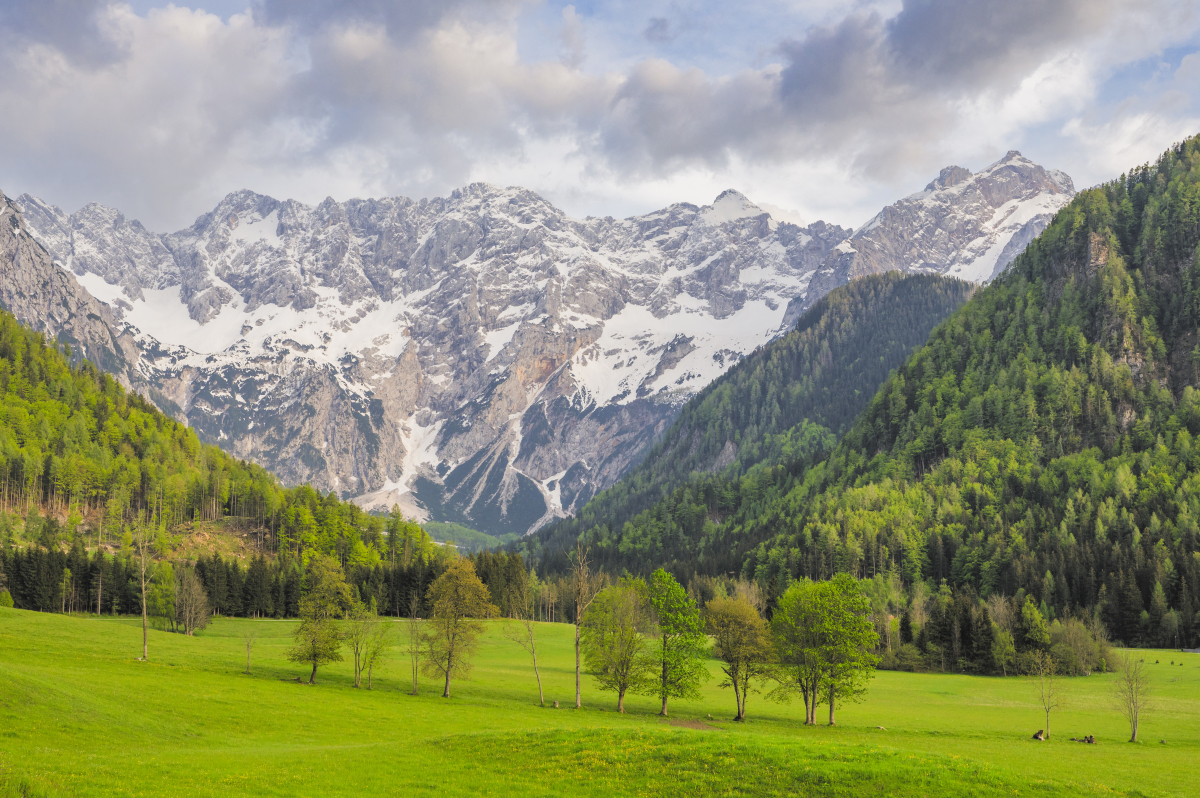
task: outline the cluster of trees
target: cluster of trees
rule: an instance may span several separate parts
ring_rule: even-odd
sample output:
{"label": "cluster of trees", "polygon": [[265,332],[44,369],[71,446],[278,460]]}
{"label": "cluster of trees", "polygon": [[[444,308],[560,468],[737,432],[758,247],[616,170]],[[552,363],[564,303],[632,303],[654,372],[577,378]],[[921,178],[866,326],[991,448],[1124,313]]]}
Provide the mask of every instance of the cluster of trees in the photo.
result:
{"label": "cluster of trees", "polygon": [[726,511],[736,502],[723,494],[743,473],[760,464],[796,467],[824,454],[864,408],[878,386],[938,324],[971,296],[974,285],[956,279],[895,273],[868,276],[831,291],[802,316],[793,331],[749,355],[687,402],[677,419],[639,465],[614,486],[593,498],[574,519],[565,519],[518,543],[528,557],[548,559],[551,573],[569,571],[568,555],[580,535],[600,526],[606,531],[589,539],[594,558],[611,572],[644,568],[647,549],[655,554],[654,562],[677,572],[689,572],[693,566],[685,541],[702,536],[708,516],[661,510],[677,490],[695,494],[716,491]]}
{"label": "cluster of trees", "polygon": [[[784,701],[800,695],[806,708],[806,723],[814,724],[817,705],[828,703],[830,725],[834,725],[836,702],[861,696],[877,663],[877,639],[867,598],[856,581],[844,574],[825,582],[798,581],[783,595],[769,620],[763,616],[762,594],[753,583],[710,580],[698,590],[686,591],[672,575],[659,568],[647,579],[627,577],[597,592],[581,615],[583,659],[602,689],[617,693],[619,712],[623,712],[626,693],[653,695],[662,701],[661,715],[667,715],[669,698],[694,698],[709,673],[704,664],[712,638],[712,654],[721,662],[722,686],[732,688],[736,705],[735,721],[745,720],[748,695],[765,690],[772,699]],[[586,555],[576,549],[576,572]]]}
{"label": "cluster of trees", "polygon": [[953,588],[944,583],[935,591],[922,581],[905,590],[897,573],[860,582],[871,608],[871,619],[878,636],[879,668],[915,671],[926,670],[1006,676],[1016,673],[1033,673],[1038,667],[1037,657],[1047,656],[1059,674],[1082,675],[1111,668],[1112,663],[1106,627],[1099,615],[1050,618],[1049,608],[1021,590],[1010,598],[995,592],[984,601],[970,588]]}
{"label": "cluster of trees", "polygon": [[[1200,140],[1190,139],[1121,179],[1080,193],[999,279],[979,290],[886,379],[832,452],[817,463],[761,463],[740,473],[697,475],[618,525],[586,507],[573,527],[605,563],[617,563],[637,573],[664,562],[673,572],[737,573],[762,585],[772,607],[795,579],[821,580],[843,571],[863,579],[897,572],[905,585],[932,584],[985,601],[994,596],[1029,595],[1048,622],[1099,618],[1111,638],[1130,645],[1191,647],[1200,643],[1200,446],[1200,395],[1194,388],[1200,363],[1194,332],[1200,325]],[[562,571],[563,554],[541,550],[539,571]]]}

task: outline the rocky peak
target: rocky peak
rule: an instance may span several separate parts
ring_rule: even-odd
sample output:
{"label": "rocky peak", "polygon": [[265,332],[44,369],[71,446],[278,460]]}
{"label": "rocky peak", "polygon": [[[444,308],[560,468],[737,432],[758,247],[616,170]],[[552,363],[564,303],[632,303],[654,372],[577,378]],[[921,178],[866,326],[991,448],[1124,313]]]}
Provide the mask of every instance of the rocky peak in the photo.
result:
{"label": "rocky peak", "polygon": [[962,167],[952,165],[942,169],[938,178],[931,182],[926,186],[925,191],[930,192],[945,188],[949,188],[968,180],[971,176],[970,170]]}
{"label": "rocky peak", "polygon": [[1001,272],[1048,223],[1056,211],[1068,202],[1075,191],[1070,178],[1061,172],[1049,171],[1014,151],[976,174],[957,166],[946,167],[924,190],[890,205],[858,229],[826,258],[803,302],[806,307],[833,288],[859,276],[887,271],[932,272],[983,283]]}

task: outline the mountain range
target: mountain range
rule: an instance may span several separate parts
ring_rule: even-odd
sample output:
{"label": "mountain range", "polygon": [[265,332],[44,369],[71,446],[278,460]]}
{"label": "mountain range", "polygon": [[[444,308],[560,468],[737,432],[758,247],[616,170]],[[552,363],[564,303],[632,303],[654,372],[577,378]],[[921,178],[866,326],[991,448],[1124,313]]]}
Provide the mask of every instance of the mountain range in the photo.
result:
{"label": "mountain range", "polygon": [[315,206],[237,191],[185,230],[161,235],[97,203],[71,214],[29,195],[3,200],[0,229],[1,303],[27,324],[66,341],[212,442],[270,468],[288,483],[308,482],[377,509],[398,503],[407,514],[502,533],[524,533],[577,510],[639,462],[687,400],[748,354],[794,327],[801,315],[830,290],[860,276],[892,271],[952,275],[980,282],[998,274],[1074,194],[1070,179],[1012,152],[978,174],[950,166],[922,191],[893,204],[855,231],[818,221],[803,227],[777,219],[734,190],[703,206],[681,203],[640,217],[573,219],[531,191],[475,184],[438,199],[327,200]]}

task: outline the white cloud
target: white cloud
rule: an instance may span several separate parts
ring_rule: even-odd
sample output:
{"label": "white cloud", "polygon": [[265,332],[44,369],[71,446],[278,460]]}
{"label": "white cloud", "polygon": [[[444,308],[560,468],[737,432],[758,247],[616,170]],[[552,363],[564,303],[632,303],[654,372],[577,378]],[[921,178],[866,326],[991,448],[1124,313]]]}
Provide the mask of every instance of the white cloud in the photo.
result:
{"label": "white cloud", "polygon": [[[374,0],[258,0],[247,13],[221,17],[172,5],[139,15],[126,5],[96,2],[72,15],[49,13],[35,0],[14,0],[0,9],[0,188],[37,193],[71,208],[99,199],[161,230],[184,226],[228,191],[244,188],[316,202],[327,196],[438,195],[471,180],[527,185],[577,213],[624,215],[677,201],[708,202],[725,188],[817,218],[853,226],[951,161],[977,169],[1014,146],[1087,184],[1146,159],[1197,128],[1200,62],[1187,55],[1176,69],[1111,99],[1112,76],[1195,39],[1199,23],[1190,5],[1074,0],[920,0],[859,4],[849,13],[830,3],[807,7],[809,23],[791,30],[761,26],[750,8],[743,28],[725,6],[656,0],[634,19],[623,4],[585,14],[573,5],[555,5],[542,49],[522,46],[540,4],[515,0],[379,3]],[[763,0],[777,18],[794,20],[781,0]],[[737,54],[716,65],[699,50]]]}

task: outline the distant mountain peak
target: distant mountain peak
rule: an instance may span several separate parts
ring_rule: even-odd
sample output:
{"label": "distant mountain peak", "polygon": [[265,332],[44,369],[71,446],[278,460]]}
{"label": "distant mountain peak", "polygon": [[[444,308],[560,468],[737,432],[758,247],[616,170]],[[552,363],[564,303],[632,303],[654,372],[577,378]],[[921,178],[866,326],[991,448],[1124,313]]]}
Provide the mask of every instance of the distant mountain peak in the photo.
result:
{"label": "distant mountain peak", "polygon": [[711,205],[704,208],[701,213],[701,218],[708,224],[717,225],[741,219],[758,217],[766,213],[739,191],[732,189],[727,189],[717,196]]}

